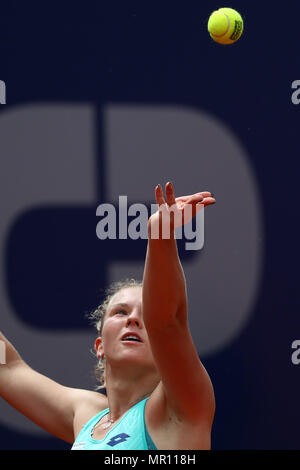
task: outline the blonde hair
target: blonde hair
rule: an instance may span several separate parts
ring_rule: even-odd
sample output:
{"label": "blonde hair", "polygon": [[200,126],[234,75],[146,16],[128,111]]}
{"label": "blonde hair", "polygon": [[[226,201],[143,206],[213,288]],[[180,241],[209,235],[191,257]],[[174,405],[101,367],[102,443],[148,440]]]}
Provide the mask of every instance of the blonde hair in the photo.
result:
{"label": "blonde hair", "polygon": [[[131,287],[142,287],[143,283],[140,281],[133,278],[126,278],[125,280],[117,281],[110,284],[108,288],[105,289],[104,294],[105,294],[104,301],[94,310],[88,314],[88,318],[90,319],[92,324],[97,330],[99,336],[102,337],[103,325],[104,325],[105,317],[110,302],[114,295],[123,289]],[[100,384],[95,389],[100,390],[106,388],[105,369],[105,359],[99,359],[94,369],[95,375],[97,380]]]}

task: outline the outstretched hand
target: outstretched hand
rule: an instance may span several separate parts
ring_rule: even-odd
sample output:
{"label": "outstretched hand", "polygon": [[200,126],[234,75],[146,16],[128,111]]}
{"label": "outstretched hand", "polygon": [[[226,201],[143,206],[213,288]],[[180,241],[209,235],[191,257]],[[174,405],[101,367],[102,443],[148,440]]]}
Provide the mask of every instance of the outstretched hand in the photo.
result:
{"label": "outstretched hand", "polygon": [[[171,233],[177,228],[189,222],[203,208],[216,202],[215,198],[207,191],[200,192],[190,195],[183,196],[175,198],[174,189],[172,183],[168,182],[165,186],[165,199],[161,185],[157,185],[155,189],[155,196],[158,207],[157,212],[152,215],[149,220],[149,223],[151,227],[151,233],[159,234],[163,233],[163,238],[168,238],[168,236],[164,236],[164,233]],[[155,236],[151,238],[159,238]]]}

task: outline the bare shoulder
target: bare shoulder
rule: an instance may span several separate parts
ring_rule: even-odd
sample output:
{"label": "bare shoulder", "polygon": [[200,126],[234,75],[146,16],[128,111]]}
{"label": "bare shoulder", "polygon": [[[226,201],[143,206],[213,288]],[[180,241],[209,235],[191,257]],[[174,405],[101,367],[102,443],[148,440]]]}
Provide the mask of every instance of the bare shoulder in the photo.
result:
{"label": "bare shoulder", "polygon": [[74,419],[73,423],[74,431],[74,438],[75,440],[79,432],[84,424],[95,415],[108,407],[108,401],[106,395],[99,392],[79,389],[73,389],[72,392],[74,403]]}
{"label": "bare shoulder", "polygon": [[160,382],[147,401],[145,409],[145,421],[148,433],[158,450],[209,450],[211,447],[211,435],[212,421],[203,416],[204,418],[191,421],[177,416],[168,404],[166,393],[162,382]]}

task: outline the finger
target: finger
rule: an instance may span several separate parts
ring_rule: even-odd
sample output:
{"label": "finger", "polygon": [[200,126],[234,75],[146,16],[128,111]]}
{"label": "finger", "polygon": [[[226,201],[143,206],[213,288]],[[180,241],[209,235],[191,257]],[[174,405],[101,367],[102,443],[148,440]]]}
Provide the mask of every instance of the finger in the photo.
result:
{"label": "finger", "polygon": [[191,195],[185,202],[185,204],[195,204],[204,200],[205,198],[199,193],[198,193]]}
{"label": "finger", "polygon": [[194,194],[189,196],[185,196],[184,199],[183,201],[180,197],[179,200],[176,200],[177,207],[182,210],[185,206],[190,205],[193,207],[193,211],[194,209],[196,204],[201,202],[204,200],[203,196],[199,193]]}
{"label": "finger", "polygon": [[168,182],[166,185],[165,189],[166,193],[166,201],[168,205],[168,206],[172,206],[177,203],[176,202],[175,197],[174,190],[173,186],[171,182]]}
{"label": "finger", "polygon": [[195,205],[193,203],[193,207],[192,214],[193,212],[193,217],[201,210],[209,206],[215,204],[216,200],[213,198],[204,198],[203,200]]}
{"label": "finger", "polygon": [[215,203],[216,201],[216,199],[212,197],[207,197],[203,199],[201,203],[202,204],[205,206],[207,206]]}
{"label": "finger", "polygon": [[165,204],[165,202],[161,185],[160,184],[156,186],[155,191],[156,203],[160,206],[164,204]]}
{"label": "finger", "polygon": [[211,192],[205,191],[201,192],[199,192],[194,194],[183,196],[176,198],[176,201],[179,200],[186,202],[188,199],[197,194],[197,195],[201,195],[203,198],[206,197],[211,197],[213,196]]}

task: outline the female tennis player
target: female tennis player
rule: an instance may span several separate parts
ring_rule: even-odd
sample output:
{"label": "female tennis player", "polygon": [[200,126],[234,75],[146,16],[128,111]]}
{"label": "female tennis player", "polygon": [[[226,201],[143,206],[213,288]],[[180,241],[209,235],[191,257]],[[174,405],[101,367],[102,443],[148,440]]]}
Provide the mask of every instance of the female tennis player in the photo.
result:
{"label": "female tennis player", "polygon": [[93,391],[70,388],[59,384],[33,370],[24,362],[10,342],[0,333],[0,339],[6,343],[6,364],[0,366],[0,396],[23,414],[53,435],[71,444],[73,450],[170,450],[211,449],[211,431],[215,409],[214,393],[210,379],[198,356],[188,326],[186,288],[184,275],[178,254],[174,230],[189,221],[200,209],[216,202],[209,191],[176,198],[172,184],[167,182],[164,194],[160,184],[155,189],[155,195],[159,210],[148,219],[148,244],[142,284],[133,280],[123,283],[116,283],[103,303],[92,315],[99,333],[94,345],[102,370],[102,384],[106,389],[106,394]]}

